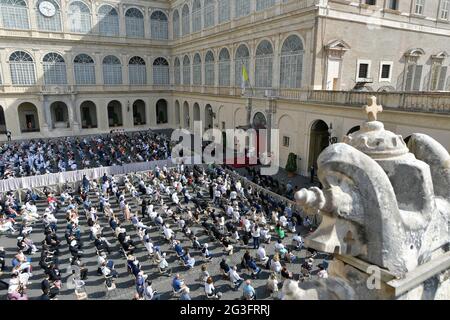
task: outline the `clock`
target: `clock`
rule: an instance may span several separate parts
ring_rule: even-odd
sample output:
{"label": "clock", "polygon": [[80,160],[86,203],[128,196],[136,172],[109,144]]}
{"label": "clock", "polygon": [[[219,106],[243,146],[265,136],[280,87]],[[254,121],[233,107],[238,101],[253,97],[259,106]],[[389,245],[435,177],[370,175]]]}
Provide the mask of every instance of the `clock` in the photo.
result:
{"label": "clock", "polygon": [[56,11],[55,5],[52,3],[48,1],[41,1],[39,5],[39,10],[42,15],[46,17],[52,17],[55,15]]}

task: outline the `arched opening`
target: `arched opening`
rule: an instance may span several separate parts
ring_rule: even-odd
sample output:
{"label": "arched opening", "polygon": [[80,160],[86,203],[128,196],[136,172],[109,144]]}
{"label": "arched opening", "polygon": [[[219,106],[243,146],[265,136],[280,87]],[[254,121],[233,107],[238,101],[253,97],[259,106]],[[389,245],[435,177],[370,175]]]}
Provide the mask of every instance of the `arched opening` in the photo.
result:
{"label": "arched opening", "polygon": [[157,10],[152,13],[150,18],[151,24],[151,37],[154,39],[161,39],[163,40],[168,39],[168,20],[166,15],[161,11]]}
{"label": "arched opening", "polygon": [[135,56],[129,60],[129,83],[132,85],[144,85],[147,83],[146,64],[144,60],[141,57]]}
{"label": "arched opening", "polygon": [[136,125],[145,125],[146,123],[146,117],[145,102],[142,100],[136,100],[133,104],[133,124]]}
{"label": "arched opening", "polygon": [[163,124],[168,123],[168,113],[167,102],[165,99],[161,99],[157,101],[156,106],[156,114],[157,124]]}
{"label": "arched opening", "polygon": [[302,75],[303,59],[303,45],[302,41],[299,37],[295,35],[291,35],[284,41],[281,52],[280,71],[280,82],[281,87],[286,88],[300,88],[301,86]]}
{"label": "arched opening", "polygon": [[211,129],[213,126],[213,120],[214,114],[212,108],[210,104],[207,104],[205,108],[205,130]]}
{"label": "arched opening", "polygon": [[43,57],[43,61],[44,83],[47,85],[62,85],[67,84],[66,69],[66,65],[64,59],[61,55],[52,52],[47,54]]}
{"label": "arched opening", "polygon": [[126,11],[125,15],[126,33],[127,37],[136,38],[143,38],[144,36],[144,16],[142,12],[138,9],[132,7]]}
{"label": "arched opening", "polygon": [[242,44],[241,44],[236,51],[235,58],[235,86],[242,86],[242,69],[244,65],[248,73],[249,72],[250,66],[250,56],[249,51],[246,45]]}
{"label": "arched opening", "polygon": [[80,106],[80,111],[82,128],[84,129],[97,128],[98,124],[97,123],[97,118],[96,105],[91,101],[84,101]]}
{"label": "arched opening", "polygon": [[117,57],[110,55],[106,56],[103,60],[103,80],[105,85],[115,85],[122,84],[122,69],[121,62]]}
{"label": "arched opening", "polygon": [[73,1],[69,6],[68,14],[69,26],[71,32],[87,34],[91,31],[91,16],[89,7],[85,3],[81,1]]}
{"label": "arched opening", "polygon": [[309,158],[309,167],[314,166],[317,170],[317,160],[320,154],[329,144],[329,137],[328,126],[325,122],[321,120],[316,120],[311,127],[310,134]]}
{"label": "arched opening", "polygon": [[189,110],[189,106],[187,101],[185,101],[183,105],[183,109],[184,127],[185,128],[189,129],[190,127],[190,119]]}
{"label": "arched opening", "polygon": [[355,132],[360,130],[360,126],[358,125],[359,126],[355,126],[350,129],[347,133],[347,135],[349,135]]}
{"label": "arched opening", "polygon": [[169,76],[169,65],[166,59],[159,57],[153,62],[153,84],[156,85],[167,85],[170,83]]}
{"label": "arched opening", "polygon": [[259,112],[258,112],[254,115],[253,120],[253,128],[256,129],[266,129],[267,123],[266,117],[265,117],[263,113]]}
{"label": "arched opening", "polygon": [[102,5],[98,11],[98,24],[99,32],[101,36],[119,36],[119,18],[118,13],[116,9],[109,5]]}
{"label": "arched opening", "polygon": [[255,67],[255,86],[259,88],[268,88],[272,87],[272,78],[273,56],[273,49],[271,44],[268,40],[263,40],[258,46],[256,50]]}
{"label": "arched opening", "polygon": [[108,115],[108,119],[109,127],[115,127],[122,126],[123,124],[122,110],[122,106],[120,102],[116,100],[112,100],[114,101],[109,102],[107,107]]}
{"label": "arched opening", "polygon": [[69,118],[68,109],[67,105],[63,102],[59,101],[55,102],[53,102],[50,106],[51,119],[53,128],[69,128],[70,126]]}
{"label": "arched opening", "polygon": [[199,103],[194,103],[193,110],[194,121],[200,121],[200,108],[198,104]]}
{"label": "arched opening", "polygon": [[[258,156],[263,153],[267,152],[267,133],[264,133],[264,131],[262,135],[260,130],[266,129],[267,127],[267,122],[266,118],[264,114],[260,112],[256,112],[253,118],[252,125],[252,126],[256,131],[256,150],[253,150]],[[250,145],[250,141],[247,139],[245,143],[248,147]]]}
{"label": "arched opening", "polygon": [[5,134],[7,130],[5,118],[4,111],[3,107],[0,104],[0,134]]}
{"label": "arched opening", "polygon": [[214,85],[215,79],[215,74],[214,70],[215,68],[215,64],[214,55],[212,51],[209,51],[206,53],[204,67],[205,81],[205,85],[209,85],[210,86]]}
{"label": "arched opening", "polygon": [[35,105],[31,103],[26,102],[19,105],[18,110],[19,121],[21,132],[38,132],[40,131],[38,111]]}

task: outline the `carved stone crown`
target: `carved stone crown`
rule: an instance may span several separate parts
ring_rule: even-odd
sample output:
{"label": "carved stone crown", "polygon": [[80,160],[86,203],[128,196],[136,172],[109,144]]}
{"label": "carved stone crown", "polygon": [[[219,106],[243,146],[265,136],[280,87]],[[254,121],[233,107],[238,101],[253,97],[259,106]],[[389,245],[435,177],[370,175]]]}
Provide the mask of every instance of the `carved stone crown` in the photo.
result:
{"label": "carved stone crown", "polygon": [[344,137],[344,142],[375,159],[395,157],[408,153],[409,151],[401,135],[398,135],[390,131],[385,130],[382,122],[376,120],[376,114],[382,111],[382,107],[377,105],[375,97],[370,97],[368,100],[369,105],[363,107],[368,115],[369,120],[362,125],[360,130]]}

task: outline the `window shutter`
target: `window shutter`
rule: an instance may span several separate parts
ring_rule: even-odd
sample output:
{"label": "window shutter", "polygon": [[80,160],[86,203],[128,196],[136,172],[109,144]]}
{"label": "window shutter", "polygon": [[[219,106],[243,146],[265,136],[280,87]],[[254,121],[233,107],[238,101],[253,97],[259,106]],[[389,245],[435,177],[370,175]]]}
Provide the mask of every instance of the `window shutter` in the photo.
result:
{"label": "window shutter", "polygon": [[420,88],[422,76],[422,72],[423,66],[421,65],[416,65],[416,69],[414,75],[413,91],[420,91]]}
{"label": "window shutter", "polygon": [[448,67],[447,66],[443,66],[442,68],[441,66],[441,71],[440,73],[438,87],[437,89],[442,91],[443,89],[444,91],[445,82],[447,75],[447,71]]}
{"label": "window shutter", "polygon": [[407,74],[406,78],[405,91],[411,91],[412,89],[412,80],[414,72],[415,65],[409,65],[407,69]]}

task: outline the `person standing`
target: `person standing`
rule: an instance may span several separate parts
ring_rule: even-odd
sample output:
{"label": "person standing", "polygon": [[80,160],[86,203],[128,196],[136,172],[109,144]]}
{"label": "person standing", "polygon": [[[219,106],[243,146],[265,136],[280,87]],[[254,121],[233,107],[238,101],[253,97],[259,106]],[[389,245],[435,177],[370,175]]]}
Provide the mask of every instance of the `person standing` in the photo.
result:
{"label": "person standing", "polygon": [[6,133],[7,139],[7,141],[11,141],[11,131],[8,130]]}
{"label": "person standing", "polygon": [[260,236],[261,234],[260,229],[257,223],[256,222],[253,226],[251,233],[252,233],[253,241],[253,249],[259,249],[260,243]]}

